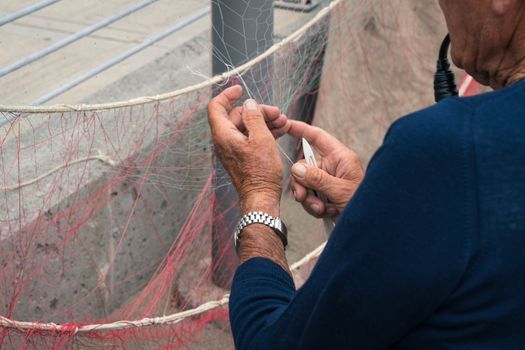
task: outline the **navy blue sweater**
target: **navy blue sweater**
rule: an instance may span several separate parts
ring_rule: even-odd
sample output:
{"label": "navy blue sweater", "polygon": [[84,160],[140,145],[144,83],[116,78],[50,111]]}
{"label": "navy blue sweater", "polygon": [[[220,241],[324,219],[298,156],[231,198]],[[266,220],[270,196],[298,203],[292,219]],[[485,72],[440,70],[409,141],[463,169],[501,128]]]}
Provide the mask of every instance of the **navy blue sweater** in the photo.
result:
{"label": "navy blue sweater", "polygon": [[292,279],[280,267],[266,259],[254,258],[240,266],[234,278],[230,302],[230,315],[233,335],[237,349],[525,349],[525,82],[502,90],[469,98],[450,98],[432,107],[400,119],[391,126],[382,145],[370,163],[364,180],[340,218],[311,276],[302,288],[296,291]]}

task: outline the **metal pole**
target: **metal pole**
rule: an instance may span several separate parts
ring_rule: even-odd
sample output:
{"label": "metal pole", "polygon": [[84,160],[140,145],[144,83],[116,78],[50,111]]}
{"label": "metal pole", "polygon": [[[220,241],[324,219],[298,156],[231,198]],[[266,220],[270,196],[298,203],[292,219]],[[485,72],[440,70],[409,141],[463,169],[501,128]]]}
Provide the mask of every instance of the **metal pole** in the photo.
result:
{"label": "metal pole", "polygon": [[129,8],[103,20],[103,21],[97,23],[67,37],[59,41],[16,62],[7,66],[0,68],[0,77],[2,77],[27,65],[80,39],[96,31],[109,25],[114,22],[135,12],[159,0],[145,0]]}
{"label": "metal pole", "polygon": [[45,0],[26,7],[7,15],[0,17],[0,26],[16,20],[27,15],[46,7],[60,0]]}
{"label": "metal pole", "polygon": [[[214,75],[221,74],[257,56],[273,45],[273,0],[212,0],[212,33],[213,55],[212,70]],[[225,288],[229,288],[238,260],[233,244],[233,232],[241,214],[237,205],[237,194],[230,182],[229,176],[219,162],[214,158],[215,182],[214,221],[212,225],[212,252],[213,280],[216,285]],[[269,103],[271,99],[271,84],[268,80],[272,60],[267,60],[252,69],[243,78],[252,96],[260,102]]]}

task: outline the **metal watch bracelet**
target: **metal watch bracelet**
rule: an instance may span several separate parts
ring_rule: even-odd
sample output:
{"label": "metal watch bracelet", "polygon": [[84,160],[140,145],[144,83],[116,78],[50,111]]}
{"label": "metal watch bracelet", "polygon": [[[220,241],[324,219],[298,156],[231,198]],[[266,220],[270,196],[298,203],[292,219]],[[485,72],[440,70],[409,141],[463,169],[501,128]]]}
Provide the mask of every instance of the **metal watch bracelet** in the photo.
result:
{"label": "metal watch bracelet", "polygon": [[234,244],[237,252],[239,248],[239,241],[241,237],[241,233],[244,228],[252,224],[262,224],[272,228],[274,232],[276,232],[281,239],[285,248],[288,244],[287,235],[287,229],[285,225],[279,217],[275,217],[263,212],[260,211],[256,212],[250,212],[244,215],[239,222],[234,235]]}

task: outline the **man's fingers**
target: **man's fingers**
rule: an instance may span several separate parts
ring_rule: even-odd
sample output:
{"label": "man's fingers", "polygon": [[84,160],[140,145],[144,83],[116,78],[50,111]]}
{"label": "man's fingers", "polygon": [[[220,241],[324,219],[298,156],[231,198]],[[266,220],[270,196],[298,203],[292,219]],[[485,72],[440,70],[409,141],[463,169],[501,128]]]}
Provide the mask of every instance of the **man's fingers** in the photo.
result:
{"label": "man's fingers", "polygon": [[262,112],[259,108],[259,106],[256,101],[252,99],[249,99],[244,102],[242,113],[242,119],[245,126],[248,131],[250,137],[253,137],[269,135],[270,133]]}
{"label": "man's fingers", "polygon": [[243,93],[243,89],[240,85],[236,85],[226,89],[218,95],[212,99],[208,105],[208,112],[214,111],[221,112],[229,113],[234,107],[236,102],[239,100]]}
{"label": "man's fingers", "polygon": [[280,129],[272,129],[271,132],[274,139],[278,139],[284,135],[287,135],[286,128],[282,128]]}
{"label": "man's fingers", "polygon": [[311,215],[317,218],[328,217],[333,218],[339,214],[338,210],[334,204],[330,203],[325,203],[321,201],[318,197],[314,195],[313,191],[309,190],[301,184],[292,176],[290,179],[290,185],[292,189],[293,194],[296,201],[302,204],[303,208]]}
{"label": "man's fingers", "polygon": [[262,104],[258,106],[262,109],[265,119],[267,123],[271,123],[275,120],[281,116],[280,110],[278,107],[274,106],[266,105]]}
{"label": "man's fingers", "polygon": [[292,177],[290,179],[292,191],[294,196],[295,200],[302,203],[306,198],[308,194],[308,189],[299,183]]}
{"label": "man's fingers", "polygon": [[[285,115],[281,114],[279,108],[272,106],[263,105],[259,105],[263,112],[263,115],[267,125],[270,130],[279,129],[286,125],[288,119]],[[234,107],[229,114],[230,119],[235,126],[238,127],[241,132],[245,132],[245,127],[242,120],[242,113],[243,107]]]}
{"label": "man's fingers", "polygon": [[242,135],[234,124],[229,118],[228,112],[232,110],[235,103],[240,97],[242,94],[242,88],[237,85],[227,89],[210,101],[208,105],[208,119],[213,137],[216,141],[221,142],[225,139],[230,137],[242,137]]}
{"label": "man's fingers", "polygon": [[325,204],[318,198],[314,195],[312,191],[306,188],[294,179],[294,177],[291,177],[291,186],[294,197],[297,202],[301,203],[304,209],[311,215],[318,218],[322,216],[325,210]]}
{"label": "man's fingers", "polygon": [[311,215],[317,218],[321,218],[325,216],[326,214],[326,204],[324,203],[317,197],[314,194],[310,193],[302,203],[304,209]]}
{"label": "man's fingers", "polygon": [[324,155],[329,153],[338,147],[344,147],[336,138],[332,136],[322,129],[305,123],[300,121],[290,120],[290,126],[288,132],[290,135],[298,139],[304,138],[322,154],[320,155]]}
{"label": "man's fingers", "polygon": [[[286,116],[279,113],[279,109],[277,107],[267,106],[261,105],[263,110],[267,110],[272,114],[268,114],[268,112],[264,112],[264,115],[266,122],[267,127],[269,128],[274,138],[277,139],[288,133],[287,132],[289,127],[288,119]],[[234,107],[229,114],[229,118],[231,121],[239,131],[247,136],[247,131],[242,119],[242,113],[243,107]]]}
{"label": "man's fingers", "polygon": [[328,199],[335,198],[340,194],[341,188],[341,182],[342,180],[332,176],[322,169],[310,166],[304,163],[297,163],[292,166],[292,174],[295,180],[302,185],[308,188],[321,193],[328,197]]}
{"label": "man's fingers", "polygon": [[284,127],[287,127],[288,119],[286,115],[280,113],[280,109],[275,106],[263,105],[259,105],[260,109],[262,109],[263,115],[267,125],[274,137],[274,138],[278,138],[284,135],[289,129]]}
{"label": "man's fingers", "polygon": [[288,118],[284,115],[282,114],[278,117],[269,122],[267,121],[268,127],[269,125],[270,130],[275,129],[279,129],[287,125],[288,121]]}
{"label": "man's fingers", "polygon": [[245,128],[242,121],[242,107],[235,107],[230,111],[229,116],[229,118],[232,123],[242,132],[246,129]]}
{"label": "man's fingers", "polygon": [[226,89],[220,94],[211,100],[208,105],[208,120],[212,131],[221,130],[221,126],[228,125],[228,127],[234,126],[232,122],[228,120],[228,114],[233,108],[237,100],[241,97],[242,93],[242,87],[238,85]]}
{"label": "man's fingers", "polygon": [[[261,104],[260,104],[258,109],[262,110],[264,119],[265,119],[266,123],[270,129],[279,128],[283,127],[286,123],[288,119],[285,114],[281,114],[279,107]],[[236,126],[241,125],[242,121],[242,107],[235,107],[231,109],[230,118]]]}
{"label": "man's fingers", "polygon": [[277,139],[288,133],[289,128],[290,124],[289,125],[289,120],[286,120],[285,125],[279,128],[270,128],[270,130],[275,139]]}

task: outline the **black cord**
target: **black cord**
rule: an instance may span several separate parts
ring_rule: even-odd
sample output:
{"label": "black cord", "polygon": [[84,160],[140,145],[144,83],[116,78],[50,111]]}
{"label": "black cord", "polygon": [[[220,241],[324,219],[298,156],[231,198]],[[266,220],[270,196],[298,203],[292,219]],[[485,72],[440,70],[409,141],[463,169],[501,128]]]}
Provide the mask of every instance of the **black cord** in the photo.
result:
{"label": "black cord", "polygon": [[445,98],[454,96],[458,96],[458,92],[457,87],[455,82],[455,78],[454,74],[450,68],[450,64],[448,60],[448,51],[450,44],[450,37],[448,33],[443,41],[440,49],[436,72],[434,78],[434,87],[435,101],[438,102]]}

